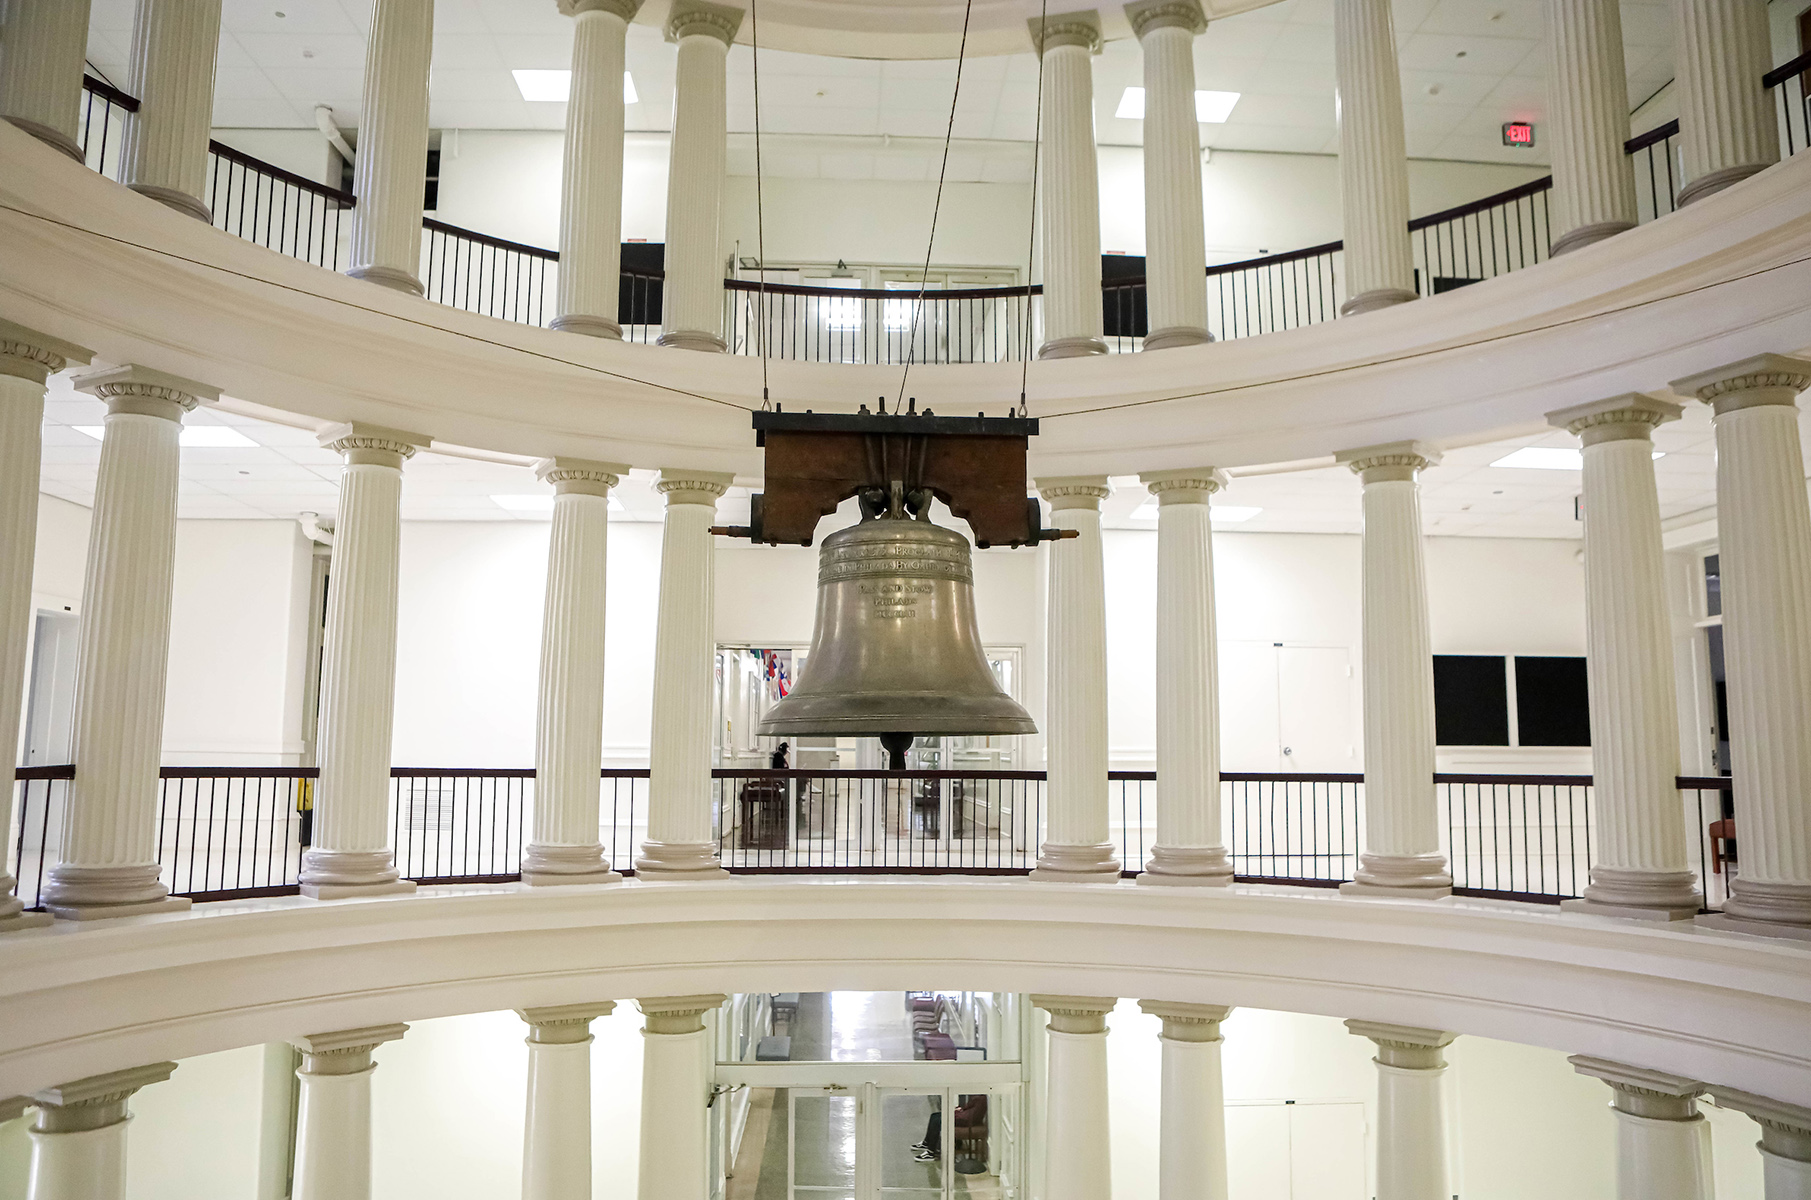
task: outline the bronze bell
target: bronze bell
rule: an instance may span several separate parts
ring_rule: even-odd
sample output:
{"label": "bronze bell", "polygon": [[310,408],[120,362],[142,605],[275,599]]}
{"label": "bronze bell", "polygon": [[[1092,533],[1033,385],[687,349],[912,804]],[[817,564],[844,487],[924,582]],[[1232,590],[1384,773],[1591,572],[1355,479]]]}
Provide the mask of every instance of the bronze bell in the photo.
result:
{"label": "bronze bell", "polygon": [[796,688],[767,712],[757,731],[764,736],[879,736],[890,754],[890,769],[903,769],[905,752],[915,736],[1036,733],[1036,727],[1026,710],[1001,690],[986,660],[975,618],[970,545],[963,535],[930,522],[928,492],[904,493],[896,482],[889,497],[873,488],[862,495],[863,521],[826,537],[820,550],[819,588],[812,645]]}

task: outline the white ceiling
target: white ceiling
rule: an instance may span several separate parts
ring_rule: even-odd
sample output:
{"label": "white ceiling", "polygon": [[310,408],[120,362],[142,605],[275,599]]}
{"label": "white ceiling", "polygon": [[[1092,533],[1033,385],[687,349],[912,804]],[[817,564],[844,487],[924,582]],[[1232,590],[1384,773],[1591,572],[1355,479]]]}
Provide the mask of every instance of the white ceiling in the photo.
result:
{"label": "white ceiling", "polygon": [[[1545,56],[1542,0],[1395,0],[1409,154],[1415,157],[1546,163],[1545,146],[1520,151],[1500,144],[1503,121],[1545,119]],[[369,0],[225,0],[214,118],[216,127],[312,128],[315,103],[330,104],[342,126],[357,126]],[[1215,148],[1323,153],[1334,150],[1332,0],[1283,0],[1214,22],[1196,44],[1197,86],[1243,95],[1228,123],[1202,126],[1205,142]],[[431,121],[435,128],[556,129],[563,127],[565,104],[522,101],[510,70],[569,67],[573,23],[549,0],[437,0]],[[947,123],[954,62],[842,58],[764,50],[761,61],[763,130],[783,134],[940,139]],[[955,130],[958,138],[1023,142],[1034,136],[1037,61],[1027,52],[970,59],[964,68]],[[627,61],[641,99],[628,110],[630,129],[656,131],[670,128],[674,50],[662,40],[651,3],[630,32]],[[1638,104],[1672,76],[1672,23],[1668,4],[1624,0],[1621,6],[1631,101]],[[1097,137],[1103,144],[1140,144],[1143,124],[1113,116],[1124,87],[1143,83],[1137,42],[1121,36],[1095,62]],[[134,0],[93,0],[89,57],[115,83],[125,86]],[[730,129],[752,131],[752,56],[746,44],[731,51]]]}

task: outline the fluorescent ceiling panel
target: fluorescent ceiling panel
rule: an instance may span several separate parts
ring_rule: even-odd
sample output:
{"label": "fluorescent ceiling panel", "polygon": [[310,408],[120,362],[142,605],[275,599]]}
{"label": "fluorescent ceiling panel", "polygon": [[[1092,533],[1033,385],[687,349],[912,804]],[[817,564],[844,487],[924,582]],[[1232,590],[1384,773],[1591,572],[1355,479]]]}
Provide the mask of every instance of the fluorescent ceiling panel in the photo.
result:
{"label": "fluorescent ceiling panel", "polygon": [[[1225,123],[1240,98],[1241,93],[1233,92],[1200,90],[1195,92],[1197,119],[1199,123]],[[1119,119],[1142,120],[1145,115],[1145,89],[1141,87],[1126,87],[1114,115]]]}
{"label": "fluorescent ceiling panel", "polygon": [[[1583,466],[1582,450],[1574,448],[1529,446],[1521,448],[1491,463],[1491,467],[1508,468],[1581,471]],[[1654,451],[1651,457],[1656,460],[1664,456],[1664,452]]]}
{"label": "fluorescent ceiling panel", "polygon": [[[221,425],[184,426],[179,435],[179,443],[182,447],[201,448],[234,448],[255,446],[259,444],[232,427]],[[77,431],[101,441],[104,436],[104,426],[85,426],[73,426]]]}
{"label": "fluorescent ceiling panel", "polygon": [[[571,71],[563,69],[515,69],[511,73],[524,100],[534,102],[565,102],[569,99]],[[630,72],[624,71],[624,103],[638,103],[638,98]]]}

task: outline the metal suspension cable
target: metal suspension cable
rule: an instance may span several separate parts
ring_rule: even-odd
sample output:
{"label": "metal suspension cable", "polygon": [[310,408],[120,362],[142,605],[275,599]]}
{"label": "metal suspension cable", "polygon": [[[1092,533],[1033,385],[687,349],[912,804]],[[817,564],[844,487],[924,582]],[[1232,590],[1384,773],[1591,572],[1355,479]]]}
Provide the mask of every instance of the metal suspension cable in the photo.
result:
{"label": "metal suspension cable", "polygon": [[961,85],[973,0],[966,0],[953,92],[931,222],[923,271],[908,333],[907,351],[896,401],[896,411],[903,411],[906,385],[916,348],[916,336],[928,283],[928,274],[933,252],[935,235],[946,176]]}
{"label": "metal suspension cable", "polygon": [[1041,0],[1036,50],[1038,58],[1036,101],[1034,120],[1034,147],[1032,188],[1028,231],[1025,306],[1022,320],[1021,383],[1017,413],[1021,417],[1028,416],[1027,385],[1032,336],[1032,305],[1031,282],[1035,261],[1035,255],[1041,148],[1042,88],[1044,69],[1044,44],[1047,22],[1047,0]]}
{"label": "metal suspension cable", "polygon": [[764,247],[764,218],[759,76],[758,0],[750,0],[751,38],[751,56],[753,67],[753,104],[757,199],[757,247],[759,278],[757,297],[757,332],[762,374],[762,410],[770,408],[766,277],[767,269]]}

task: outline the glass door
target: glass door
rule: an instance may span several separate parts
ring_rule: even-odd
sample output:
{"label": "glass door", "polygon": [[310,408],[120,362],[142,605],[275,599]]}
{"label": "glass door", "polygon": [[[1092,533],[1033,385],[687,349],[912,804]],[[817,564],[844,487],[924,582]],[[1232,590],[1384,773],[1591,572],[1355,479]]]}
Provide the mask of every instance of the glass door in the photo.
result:
{"label": "glass door", "polygon": [[860,1104],[854,1090],[831,1085],[823,1088],[788,1088],[788,1200],[856,1200],[859,1194],[858,1148]]}
{"label": "glass door", "polygon": [[962,1198],[1017,1200],[1019,1193],[1013,1111],[1017,1088],[1009,1092],[879,1088],[872,1142],[879,1200],[956,1200]]}

